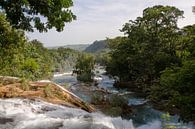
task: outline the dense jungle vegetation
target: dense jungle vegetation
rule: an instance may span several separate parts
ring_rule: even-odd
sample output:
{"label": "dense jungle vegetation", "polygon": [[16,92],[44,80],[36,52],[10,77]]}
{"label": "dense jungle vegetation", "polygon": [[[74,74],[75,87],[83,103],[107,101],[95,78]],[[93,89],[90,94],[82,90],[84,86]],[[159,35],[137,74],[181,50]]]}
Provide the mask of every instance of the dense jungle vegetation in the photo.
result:
{"label": "dense jungle vegetation", "polygon": [[[195,120],[195,25],[189,25],[182,28],[179,28],[177,23],[179,18],[182,18],[184,12],[172,6],[159,6],[161,5],[144,9],[143,16],[139,17],[135,20],[131,20],[122,27],[121,31],[124,32],[124,36],[122,36],[107,40],[110,50],[107,54],[102,54],[101,57],[103,62],[106,66],[107,73],[113,76],[117,76],[119,79],[117,83],[127,82],[131,84],[126,87],[130,89],[135,86],[153,102],[159,104],[162,109],[170,111],[172,113],[179,113],[183,120],[190,121]],[[80,52],[66,48],[50,49],[45,48],[38,40],[28,41],[23,30],[30,31],[36,29],[42,32],[52,28],[53,26],[58,31],[62,31],[65,24],[63,23],[72,21],[76,18],[70,10],[62,10],[62,8],[67,8],[72,6],[72,1],[68,0],[64,1],[60,0],[54,4],[42,0],[38,3],[28,0],[22,0],[17,4],[12,4],[11,1],[1,1],[0,6],[2,10],[0,14],[0,75],[7,76],[13,76],[35,80],[47,78],[51,77],[53,72],[63,72],[75,66],[77,72],[87,80],[91,80],[92,70],[94,67],[94,57],[87,54],[80,54]],[[48,22],[44,23],[40,20],[39,13],[47,18]],[[37,15],[37,17],[29,17],[33,15]],[[33,22],[34,27],[29,23]],[[20,10],[17,12],[13,11]],[[25,15],[26,13],[30,16]]]}
{"label": "dense jungle vegetation", "polygon": [[147,8],[143,12],[143,16],[139,17],[135,20],[131,20],[122,27],[121,31],[125,33],[123,37],[119,37],[112,39],[108,39],[108,43],[111,50],[107,56],[106,70],[110,75],[119,77],[118,87],[122,87],[125,82],[132,84],[125,87],[131,89],[136,87],[142,92],[146,94],[150,100],[160,105],[161,109],[169,111],[174,114],[175,112],[180,114],[184,120],[195,120],[195,48],[195,25],[189,25],[182,28],[179,28],[177,24],[179,18],[182,18],[184,12],[180,10],[175,7],[167,6],[159,6],[161,5]]}

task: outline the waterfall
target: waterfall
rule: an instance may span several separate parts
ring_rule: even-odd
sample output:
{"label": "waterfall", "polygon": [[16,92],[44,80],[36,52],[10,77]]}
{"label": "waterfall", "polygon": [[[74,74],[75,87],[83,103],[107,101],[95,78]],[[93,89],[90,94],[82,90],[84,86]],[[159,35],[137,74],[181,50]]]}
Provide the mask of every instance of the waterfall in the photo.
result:
{"label": "waterfall", "polygon": [[133,125],[131,120],[124,120],[120,117],[115,117],[115,118],[103,115],[104,114],[98,113],[89,113],[79,109],[65,107],[44,102],[40,100],[33,100],[14,98],[16,99],[0,99],[0,129],[135,129]]}

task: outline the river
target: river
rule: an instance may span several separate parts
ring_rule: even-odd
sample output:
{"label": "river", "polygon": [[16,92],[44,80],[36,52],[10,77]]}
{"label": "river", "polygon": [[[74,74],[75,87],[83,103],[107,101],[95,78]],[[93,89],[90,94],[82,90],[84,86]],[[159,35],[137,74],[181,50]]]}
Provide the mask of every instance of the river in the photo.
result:
{"label": "river", "polygon": [[[129,115],[129,114],[121,116],[117,116],[117,118],[121,118],[122,119],[121,124],[128,123],[132,123],[133,125],[129,126],[129,125],[125,128],[121,127],[115,129],[132,129],[129,127],[132,127],[138,129],[161,129],[162,127],[161,123],[162,121],[162,115],[167,113],[154,109],[152,106],[149,102],[149,101],[141,97],[135,93],[127,90],[128,89],[116,89],[114,86],[113,88],[114,80],[106,75],[102,74],[106,71],[101,71],[99,72],[98,73],[97,78],[100,78],[98,86],[100,88],[102,88],[109,92],[109,93],[121,95],[121,94],[126,95],[124,96],[128,98],[128,103],[129,105],[134,107],[133,109],[133,113]],[[75,76],[62,76],[60,77],[54,78],[55,82],[63,85],[65,83],[69,83],[71,87],[71,91],[86,101],[91,102],[91,94],[95,94],[94,90],[97,87],[91,86],[90,85],[90,89],[85,90],[86,87],[83,87],[84,83],[78,83]],[[178,122],[179,118],[180,117],[176,115],[174,116],[170,116],[170,120],[168,124],[173,125],[179,129],[195,129],[195,127],[192,123],[188,123],[188,124],[182,122]]]}
{"label": "river", "polygon": [[[100,110],[94,113],[89,113],[84,111],[80,109],[76,109],[52,104],[48,103],[38,100],[34,101],[30,100],[17,98],[9,99],[0,99],[0,129],[161,129],[161,116],[163,112],[154,109],[148,102],[148,101],[138,96],[134,93],[126,90],[118,90],[113,87],[114,80],[105,75],[100,74],[101,79],[102,78],[99,82],[98,86],[91,86],[86,90],[83,89],[86,84],[80,83],[75,79],[77,77],[66,74],[60,76],[56,76],[52,79],[57,83],[63,85],[69,85],[70,90],[83,99],[89,102],[91,101],[90,95],[93,94],[94,89],[98,87],[103,88],[113,94],[125,94],[128,99],[128,104],[135,107],[131,115],[121,116],[114,116],[116,117],[106,115]],[[194,125],[190,124],[177,123],[178,116],[172,116],[170,122],[175,125],[182,129],[194,129]],[[89,90],[91,91],[89,94]]]}

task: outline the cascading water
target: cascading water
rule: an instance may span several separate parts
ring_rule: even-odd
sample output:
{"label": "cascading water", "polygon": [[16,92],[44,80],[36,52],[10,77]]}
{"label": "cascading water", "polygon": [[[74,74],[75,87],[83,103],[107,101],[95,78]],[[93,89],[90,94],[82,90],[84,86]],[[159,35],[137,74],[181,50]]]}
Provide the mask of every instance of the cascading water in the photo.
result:
{"label": "cascading water", "polygon": [[[149,104],[147,104],[148,100],[146,100],[137,96],[133,93],[129,91],[125,90],[120,90],[113,87],[114,79],[108,77],[108,76],[101,74],[105,72],[103,69],[102,73],[100,70],[98,73],[97,77],[102,79],[99,79],[99,83],[98,87],[107,90],[109,93],[121,95],[125,95],[128,99],[128,104],[132,106],[135,106],[133,113],[129,116],[125,116],[125,119],[127,119],[127,120],[123,120],[119,117],[122,121],[118,122],[114,121],[113,122],[112,124],[116,126],[121,124],[123,125],[125,124],[126,126],[126,122],[129,123],[129,119],[133,122],[134,126],[134,128],[139,129],[160,129],[162,128],[161,123],[161,117],[163,113],[163,112],[156,110]],[[86,93],[85,95],[86,91],[80,91],[80,85],[75,85],[77,82],[75,77],[73,76],[63,76],[59,77],[53,79],[56,83],[60,83],[63,84],[64,82],[69,83],[72,85],[73,92],[83,99],[89,102],[90,102],[90,96],[88,95],[89,91],[87,91],[87,95]],[[169,122],[173,125],[174,125],[180,129],[195,129],[194,125],[192,124],[178,123],[177,121],[179,117],[177,116],[171,116],[171,121]],[[127,128],[121,128],[124,126],[120,126],[119,129],[125,129]],[[91,88],[92,92],[94,87]],[[131,128],[127,126],[129,128],[127,129],[132,129]],[[110,119],[114,119],[116,118],[112,118]],[[102,129],[104,128],[100,128],[98,129]]]}
{"label": "cascading water", "polygon": [[[147,102],[146,100],[129,95],[129,105],[133,105],[138,106],[133,114],[126,119],[119,117],[113,117],[107,116],[101,113],[102,112],[90,113],[86,112],[80,109],[65,107],[48,103],[38,100],[32,100],[16,98],[10,99],[0,99],[0,129],[161,129],[161,125],[160,116],[163,113],[154,109],[149,105],[143,106],[139,106]],[[103,78],[100,83],[99,87],[104,88],[114,94],[128,94],[131,92],[123,91],[119,91],[113,87],[114,80],[110,79],[106,76],[102,76]],[[64,76],[56,76],[53,80],[59,84],[69,83],[71,85],[77,84],[76,78],[72,76],[62,75]],[[194,129],[194,126],[189,124],[182,126],[179,125],[180,129]],[[87,100],[87,97],[80,92],[76,93],[82,98]],[[77,86],[72,88],[78,88]]]}
{"label": "cascading water", "polygon": [[36,101],[32,100],[22,99],[0,99],[0,129],[134,129],[133,125],[131,120],[122,120],[120,117],[114,118],[106,116],[100,113],[88,113],[82,110],[78,109],[65,107],[48,103],[41,101],[36,100]]}

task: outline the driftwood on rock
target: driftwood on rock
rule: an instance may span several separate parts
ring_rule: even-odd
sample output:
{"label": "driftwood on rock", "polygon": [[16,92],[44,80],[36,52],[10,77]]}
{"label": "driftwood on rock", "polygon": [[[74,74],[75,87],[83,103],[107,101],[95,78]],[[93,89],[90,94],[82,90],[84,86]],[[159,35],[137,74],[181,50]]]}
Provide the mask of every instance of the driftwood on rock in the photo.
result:
{"label": "driftwood on rock", "polygon": [[52,82],[39,82],[25,81],[18,78],[12,77],[8,77],[0,76],[0,98],[8,98],[19,97],[33,99],[41,99],[48,102],[67,106],[80,108],[86,111],[91,112],[95,111],[95,109],[89,104],[85,102],[74,94],[67,90],[63,87],[59,85]]}

